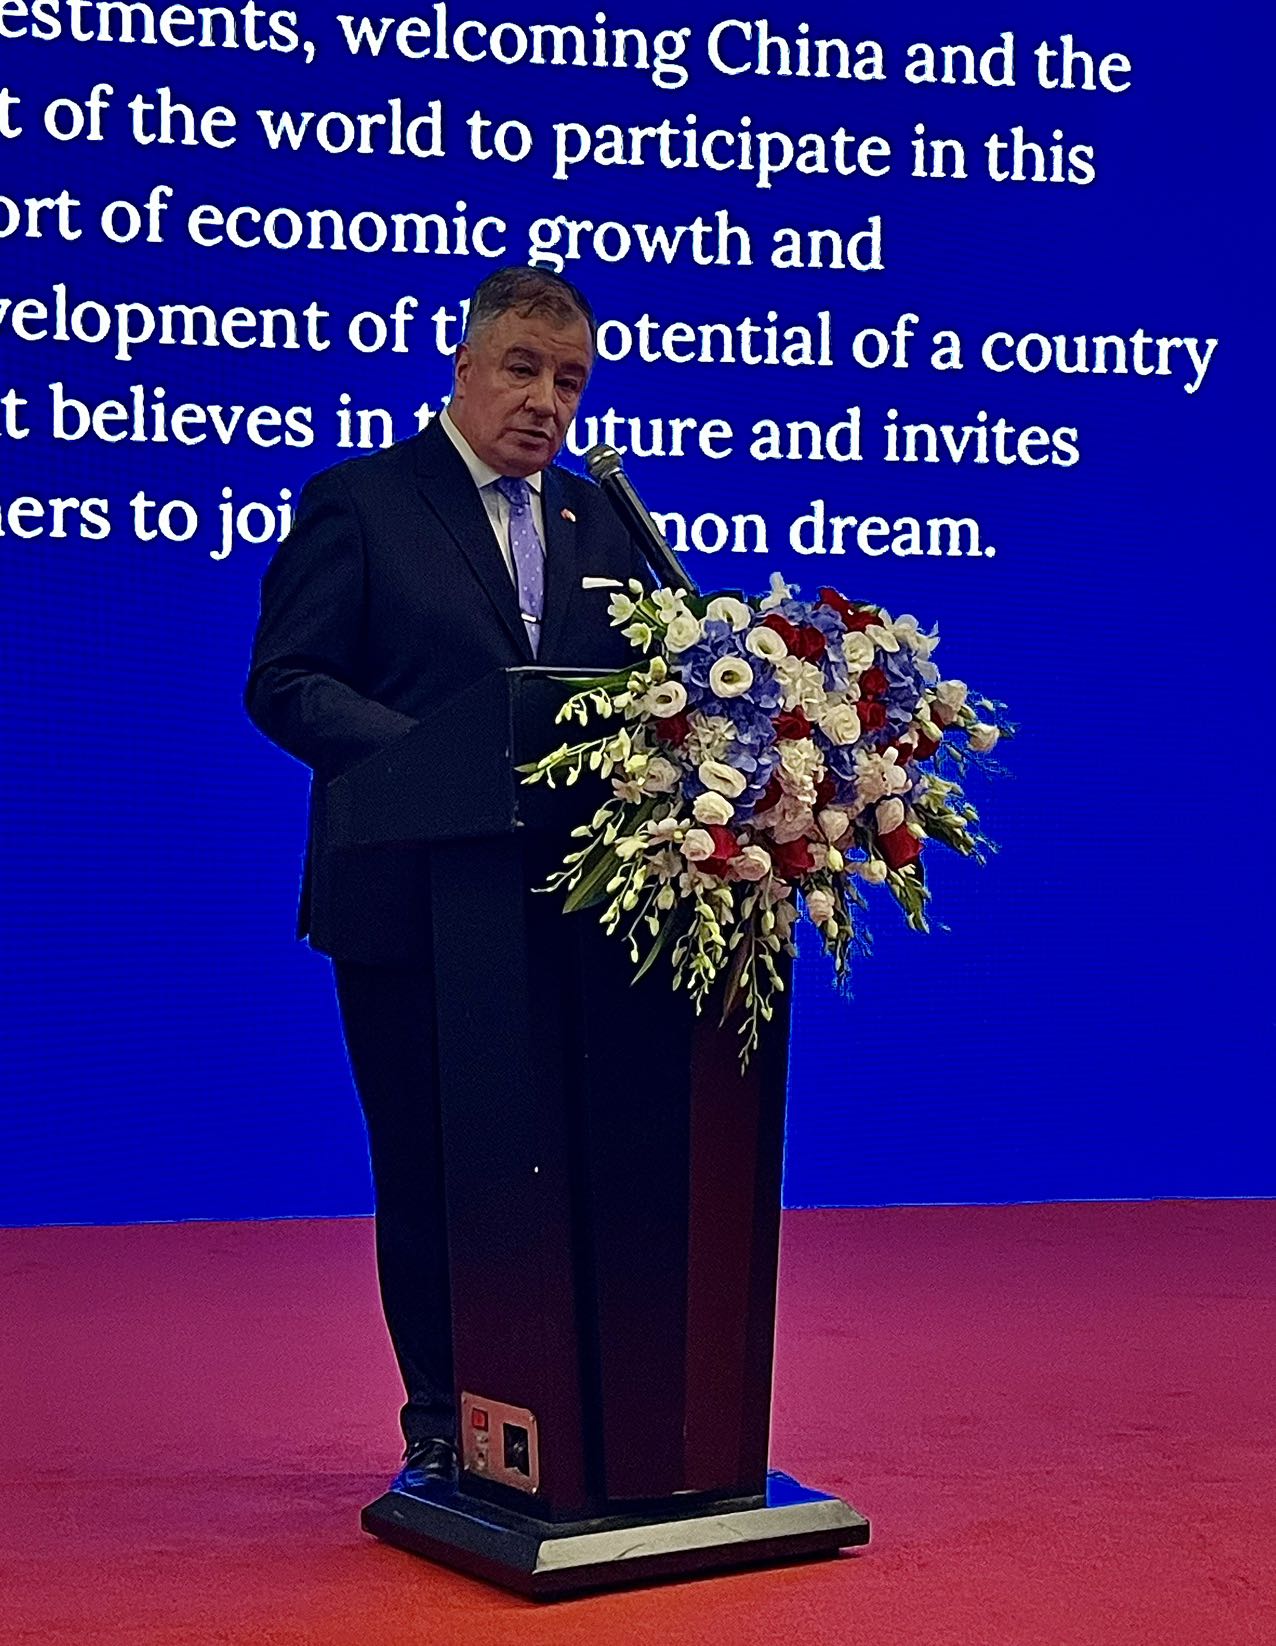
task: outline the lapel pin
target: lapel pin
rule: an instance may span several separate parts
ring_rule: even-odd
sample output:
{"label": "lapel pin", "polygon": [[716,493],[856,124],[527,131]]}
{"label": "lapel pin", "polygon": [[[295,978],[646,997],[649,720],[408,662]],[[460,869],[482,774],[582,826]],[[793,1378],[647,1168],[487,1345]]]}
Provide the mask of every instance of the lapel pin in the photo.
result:
{"label": "lapel pin", "polygon": [[561,518],[565,521],[572,524],[576,524],[576,515],[571,509],[564,507],[561,511]]}

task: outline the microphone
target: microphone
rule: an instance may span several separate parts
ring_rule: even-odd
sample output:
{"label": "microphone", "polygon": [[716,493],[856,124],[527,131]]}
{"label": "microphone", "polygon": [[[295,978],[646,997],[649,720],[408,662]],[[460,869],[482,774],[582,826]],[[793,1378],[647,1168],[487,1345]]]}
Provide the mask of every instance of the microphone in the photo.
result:
{"label": "microphone", "polygon": [[674,549],[667,542],[623,471],[619,453],[608,444],[596,444],[585,454],[585,463],[590,475],[607,497],[617,515],[642,553],[660,584],[690,594],[698,593],[698,586],[686,571]]}

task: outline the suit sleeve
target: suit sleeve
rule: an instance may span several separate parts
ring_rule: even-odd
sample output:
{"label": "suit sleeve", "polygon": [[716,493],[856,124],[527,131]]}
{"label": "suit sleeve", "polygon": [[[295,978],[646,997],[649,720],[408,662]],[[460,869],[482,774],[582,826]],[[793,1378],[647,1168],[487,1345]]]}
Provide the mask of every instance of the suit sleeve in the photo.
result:
{"label": "suit sleeve", "polygon": [[312,478],[302,490],[292,527],[267,567],[262,580],[260,611],[244,699],[249,718],[271,741],[327,779],[409,733],[418,722],[362,694],[354,683],[359,677],[366,604],[366,561],[363,534],[358,513],[345,481],[331,469]]}

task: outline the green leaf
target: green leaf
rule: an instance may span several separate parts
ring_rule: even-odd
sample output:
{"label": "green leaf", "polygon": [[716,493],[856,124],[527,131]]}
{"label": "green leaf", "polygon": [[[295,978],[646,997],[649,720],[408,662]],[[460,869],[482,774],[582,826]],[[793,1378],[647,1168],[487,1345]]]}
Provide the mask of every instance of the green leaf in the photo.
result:
{"label": "green leaf", "polygon": [[669,943],[678,924],[679,910],[671,911],[660,927],[660,931],[648,953],[635,973],[631,982],[635,983],[644,976]]}
{"label": "green leaf", "polygon": [[565,899],[563,912],[573,912],[601,901],[607,896],[606,883],[614,873],[618,862],[614,852],[610,847],[598,847],[597,860],[582,872],[579,880]]}

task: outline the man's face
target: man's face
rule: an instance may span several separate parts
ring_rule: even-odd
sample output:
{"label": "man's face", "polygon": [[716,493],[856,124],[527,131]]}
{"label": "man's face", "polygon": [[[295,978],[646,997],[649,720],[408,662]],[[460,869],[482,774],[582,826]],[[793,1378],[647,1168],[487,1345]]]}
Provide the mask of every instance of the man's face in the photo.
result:
{"label": "man's face", "polygon": [[523,478],[547,466],[559,451],[576,410],[593,362],[588,323],[578,314],[566,326],[542,312],[527,317],[508,309],[481,331],[472,343],[462,343],[457,350],[454,393],[449,407],[450,415],[478,457],[502,474]]}

